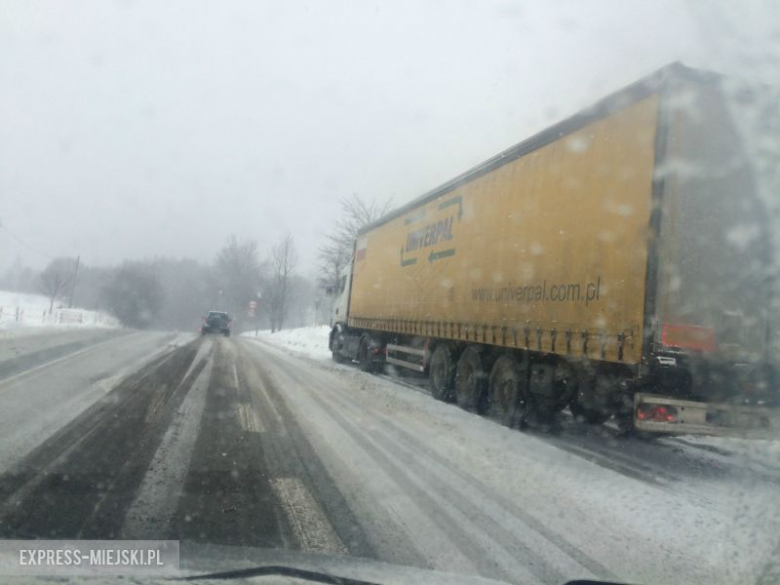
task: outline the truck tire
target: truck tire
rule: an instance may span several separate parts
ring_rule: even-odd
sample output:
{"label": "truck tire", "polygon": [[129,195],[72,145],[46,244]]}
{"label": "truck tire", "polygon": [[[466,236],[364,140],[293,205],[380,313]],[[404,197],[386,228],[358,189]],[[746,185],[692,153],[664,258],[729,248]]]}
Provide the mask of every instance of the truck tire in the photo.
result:
{"label": "truck tire", "polygon": [[457,405],[470,412],[482,413],[484,411],[486,394],[487,377],[480,352],[475,346],[469,346],[464,350],[457,363],[455,379],[455,393]]}
{"label": "truck tire", "polygon": [[358,362],[360,370],[369,373],[376,372],[376,364],[371,360],[369,344],[369,340],[367,336],[364,335],[359,342],[358,357]]}
{"label": "truck tire", "polygon": [[339,350],[339,338],[341,331],[339,327],[337,327],[331,332],[330,347],[332,354],[332,360],[336,363],[341,364],[346,360],[342,355]]}
{"label": "truck tire", "polygon": [[530,409],[530,396],[527,385],[527,380],[520,365],[512,355],[502,355],[496,361],[492,368],[488,384],[488,399],[487,414],[506,426],[511,427],[517,425],[524,428]]}
{"label": "truck tire", "polygon": [[455,399],[453,390],[455,373],[455,366],[451,352],[448,346],[444,344],[441,344],[436,347],[431,357],[429,368],[429,385],[432,396],[436,399],[447,402],[451,402]]}

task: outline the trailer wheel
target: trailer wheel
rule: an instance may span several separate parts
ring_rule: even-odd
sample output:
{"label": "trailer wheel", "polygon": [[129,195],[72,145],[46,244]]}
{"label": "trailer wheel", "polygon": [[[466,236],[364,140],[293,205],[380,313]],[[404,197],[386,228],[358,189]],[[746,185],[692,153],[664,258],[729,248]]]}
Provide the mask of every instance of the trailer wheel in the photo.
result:
{"label": "trailer wheel", "polygon": [[436,347],[431,357],[429,368],[429,385],[432,396],[436,399],[447,402],[452,402],[454,398],[453,391],[455,372],[455,367],[450,349],[445,344],[441,344]]}
{"label": "trailer wheel", "polygon": [[455,380],[455,392],[457,404],[466,411],[481,413],[484,412],[486,394],[487,378],[482,357],[478,349],[473,346],[469,346],[462,353],[457,364]]}
{"label": "trailer wheel", "polygon": [[375,364],[372,361],[369,352],[369,341],[368,337],[364,335],[359,342],[358,359],[359,368],[365,372],[374,372],[376,368]]}
{"label": "trailer wheel", "polygon": [[488,386],[488,403],[487,412],[490,417],[496,419],[506,426],[511,427],[517,425],[521,427],[525,426],[527,417],[530,410],[530,396],[528,392],[527,381],[522,368],[512,355],[502,355],[496,361],[491,371]]}

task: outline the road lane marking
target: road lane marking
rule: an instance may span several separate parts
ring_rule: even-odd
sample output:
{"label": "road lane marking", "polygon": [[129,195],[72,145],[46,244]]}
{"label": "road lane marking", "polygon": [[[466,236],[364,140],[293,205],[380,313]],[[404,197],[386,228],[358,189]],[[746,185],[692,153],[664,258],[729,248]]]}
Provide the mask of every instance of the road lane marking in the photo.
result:
{"label": "road lane marking", "polygon": [[239,382],[236,364],[235,365],[235,361],[232,365],[232,369],[234,378],[235,387],[238,391],[239,387]]}
{"label": "road lane marking", "polygon": [[236,406],[236,415],[242,429],[247,432],[263,433],[264,429],[259,418],[252,407],[250,403],[238,403]]}
{"label": "road lane marking", "polygon": [[206,396],[213,364],[209,360],[194,382],[175,414],[145,474],[134,501],[126,515],[121,534],[126,538],[156,538],[166,530],[176,510],[190,464],[206,402]]}
{"label": "road lane marking", "polygon": [[334,554],[347,554],[348,550],[342,542],[327,519],[322,509],[300,479],[292,477],[271,479],[270,484],[286,515],[300,545],[304,551],[313,552],[324,552]]}

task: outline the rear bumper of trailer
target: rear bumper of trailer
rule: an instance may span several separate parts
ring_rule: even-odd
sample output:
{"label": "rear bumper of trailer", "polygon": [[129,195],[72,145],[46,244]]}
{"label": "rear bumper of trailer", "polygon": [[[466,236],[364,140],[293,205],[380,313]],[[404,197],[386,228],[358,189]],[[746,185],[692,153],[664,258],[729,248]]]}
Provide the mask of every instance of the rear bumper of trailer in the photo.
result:
{"label": "rear bumper of trailer", "polygon": [[642,393],[637,393],[634,398],[634,425],[638,431],[673,434],[691,434],[764,439],[775,439],[780,437],[780,407],[746,406],[722,403],[709,403],[671,398],[667,396]]}

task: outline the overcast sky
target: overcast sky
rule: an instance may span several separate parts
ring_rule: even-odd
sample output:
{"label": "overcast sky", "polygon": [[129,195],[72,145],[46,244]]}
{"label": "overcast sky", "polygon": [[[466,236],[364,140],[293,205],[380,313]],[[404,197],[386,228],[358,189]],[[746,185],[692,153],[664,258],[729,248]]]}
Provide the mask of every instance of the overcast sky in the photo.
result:
{"label": "overcast sky", "polygon": [[[761,42],[776,31],[777,11],[768,0],[750,5],[672,0],[633,1],[619,0],[427,2],[423,0],[351,1],[91,1],[0,1],[0,220],[26,247],[0,229],[0,271],[17,256],[38,268],[52,256],[79,254],[90,265],[158,255],[187,256],[210,261],[230,234],[254,238],[264,250],[287,230],[295,236],[307,272],[313,273],[317,247],[338,213],[337,199],[351,194],[403,203],[603,96],[673,60],[730,73],[743,73],[743,56],[761,52]],[[722,38],[724,23],[735,31],[733,37]]]}

